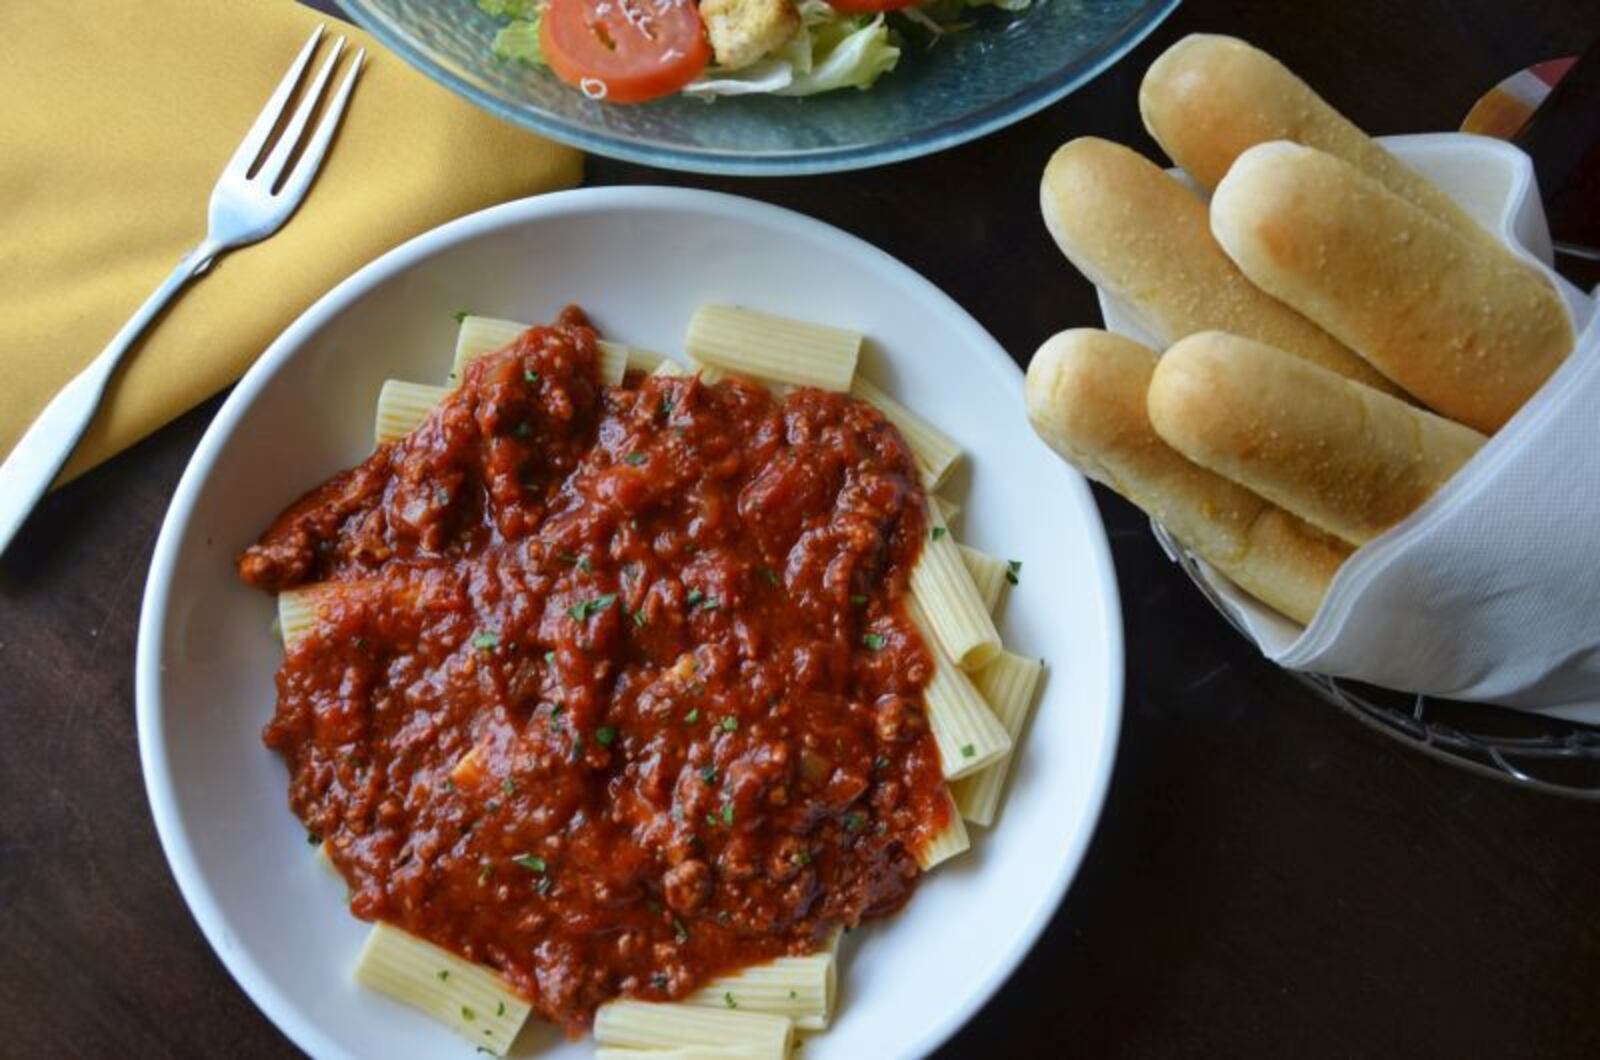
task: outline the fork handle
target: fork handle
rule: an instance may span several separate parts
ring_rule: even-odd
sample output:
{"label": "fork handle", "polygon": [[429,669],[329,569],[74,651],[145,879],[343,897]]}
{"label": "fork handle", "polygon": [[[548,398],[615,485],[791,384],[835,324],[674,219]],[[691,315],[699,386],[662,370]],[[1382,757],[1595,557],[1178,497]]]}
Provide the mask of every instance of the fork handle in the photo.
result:
{"label": "fork handle", "polygon": [[100,354],[52,399],[23,435],[0,467],[0,553],[4,552],[27,517],[61,470],[92,420],[116,368],[146,328],[189,280],[204,272],[222,248],[208,239],[186,254],[174,270],[134,313]]}

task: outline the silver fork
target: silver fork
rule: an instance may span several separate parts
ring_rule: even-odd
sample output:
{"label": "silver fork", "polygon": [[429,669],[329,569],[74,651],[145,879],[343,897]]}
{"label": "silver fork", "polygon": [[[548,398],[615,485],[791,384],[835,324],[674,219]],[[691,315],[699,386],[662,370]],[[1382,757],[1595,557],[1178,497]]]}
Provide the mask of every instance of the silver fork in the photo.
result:
{"label": "silver fork", "polygon": [[225,167],[210,197],[207,235],[145,301],[95,360],[58,393],[30,426],[0,468],[0,554],[4,550],[66,462],[89,425],[119,363],[150,323],[190,280],[202,275],[222,252],[268,238],[286,222],[305,197],[345,109],[366,52],[359,50],[300,156],[289,164],[342,53],[346,40],[340,36],[266,157],[256,164],[285,111],[324,34],[320,25],[308,40]]}

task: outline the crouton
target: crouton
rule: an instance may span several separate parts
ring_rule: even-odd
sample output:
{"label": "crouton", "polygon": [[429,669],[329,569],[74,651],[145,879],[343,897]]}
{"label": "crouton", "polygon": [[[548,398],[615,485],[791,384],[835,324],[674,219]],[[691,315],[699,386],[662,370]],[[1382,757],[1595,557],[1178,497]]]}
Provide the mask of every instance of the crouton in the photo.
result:
{"label": "crouton", "polygon": [[706,26],[717,66],[730,70],[745,67],[764,57],[787,42],[800,28],[801,20],[794,0],[701,0],[698,10]]}

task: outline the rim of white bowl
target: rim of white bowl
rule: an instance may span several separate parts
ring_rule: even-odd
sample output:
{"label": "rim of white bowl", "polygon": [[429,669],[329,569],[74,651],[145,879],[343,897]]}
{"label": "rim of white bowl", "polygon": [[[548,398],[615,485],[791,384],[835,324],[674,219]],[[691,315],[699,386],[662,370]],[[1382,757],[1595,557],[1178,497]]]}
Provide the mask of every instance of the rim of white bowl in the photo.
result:
{"label": "rim of white bowl", "polygon": [[[787,209],[725,193],[656,186],[624,186],[554,192],[487,208],[416,236],[357,270],[304,311],[258,358],[225,401],[195,449],[175,491],[155,547],[141,607],[136,654],[136,718],[142,774],[160,843],[187,907],[219,959],[248,997],[292,1042],[312,1056],[339,1055],[341,1049],[276,988],[251,954],[236,947],[210,884],[199,869],[172,792],[160,693],[161,643],[180,535],[224,444],[270,379],[325,323],[365,294],[436,252],[512,226],[569,213],[665,208],[754,222],[771,228],[820,237],[845,253],[870,259],[923,303],[943,313],[966,343],[982,350],[989,367],[1022,405],[1022,372],[977,320],[933,283],[886,252],[834,226]],[[1120,738],[1125,661],[1119,590],[1106,536],[1086,481],[1062,464],[1060,483],[1101,533],[1090,535],[1088,561],[1104,590],[1099,596],[1107,650],[1105,722],[1083,823],[1063,850],[1045,900],[1034,910],[991,975],[958,1006],[929,1022],[907,1046],[906,1055],[927,1055],[943,1044],[968,1022],[1012,976],[1058,910],[1081,865],[1103,809]]]}

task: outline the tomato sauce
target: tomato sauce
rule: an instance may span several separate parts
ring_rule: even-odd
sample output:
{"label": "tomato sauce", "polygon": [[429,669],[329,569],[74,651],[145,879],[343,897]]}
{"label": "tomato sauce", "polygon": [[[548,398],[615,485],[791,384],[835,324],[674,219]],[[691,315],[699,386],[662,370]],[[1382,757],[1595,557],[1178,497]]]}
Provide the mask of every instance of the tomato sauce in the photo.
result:
{"label": "tomato sauce", "polygon": [[596,335],[576,308],[468,368],[463,384],[418,429],[300,499],[238,561],[241,578],[267,591],[326,582],[316,628],[289,650],[277,675],[278,706],[263,738],[289,765],[291,806],[349,883],[356,915],[386,921],[498,970],[543,1016],[578,1033],[600,1003],[620,995],[667,1001],[737,967],[820,948],[834,929],[898,910],[918,881],[917,851],[948,822],[949,805],[921,701],[932,663],[902,605],[907,577],[928,529],[912,457],[900,436],[872,407],[843,395],[802,388],[782,398],[745,383],[656,376],[611,389],[595,383]]}

